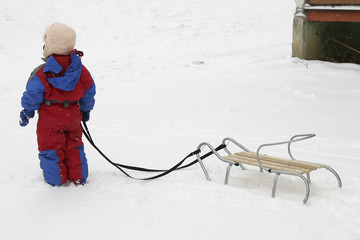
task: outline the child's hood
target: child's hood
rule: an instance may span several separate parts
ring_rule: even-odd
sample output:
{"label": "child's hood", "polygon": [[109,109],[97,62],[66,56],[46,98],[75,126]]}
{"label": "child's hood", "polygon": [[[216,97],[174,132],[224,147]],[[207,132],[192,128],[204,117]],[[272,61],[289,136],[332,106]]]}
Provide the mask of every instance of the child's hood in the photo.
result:
{"label": "child's hood", "polygon": [[79,56],[78,57],[75,51],[69,56],[71,59],[71,63],[64,73],[63,75],[56,77],[54,74],[58,74],[63,70],[63,66],[56,60],[56,56],[50,56],[47,60],[44,67],[44,73],[48,72],[53,73],[53,76],[54,77],[47,78],[47,79],[51,85],[52,85],[56,88],[61,89],[65,91],[70,91],[74,89],[76,85],[80,78],[82,69],[82,64],[81,60]]}

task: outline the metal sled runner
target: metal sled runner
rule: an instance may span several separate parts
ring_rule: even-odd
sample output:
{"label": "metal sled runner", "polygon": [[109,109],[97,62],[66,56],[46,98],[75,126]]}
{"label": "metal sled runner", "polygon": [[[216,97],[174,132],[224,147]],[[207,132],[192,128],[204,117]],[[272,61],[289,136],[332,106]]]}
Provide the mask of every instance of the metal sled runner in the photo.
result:
{"label": "metal sled runner", "polygon": [[[317,163],[301,161],[296,160],[293,156],[291,150],[291,144],[300,141],[314,137],[316,134],[303,134],[294,136],[288,141],[264,144],[260,145],[254,153],[233,139],[231,138],[225,138],[222,143],[222,144],[226,146],[224,149],[228,155],[222,157],[209,143],[203,142],[198,146],[198,150],[201,150],[205,145],[222,161],[228,164],[225,179],[225,184],[228,184],[228,181],[231,168],[233,165],[238,166],[245,170],[244,164],[246,164],[259,167],[261,172],[266,171],[270,173],[274,173],[275,175],[273,182],[272,193],[272,197],[275,197],[276,188],[279,176],[282,174],[299,177],[304,181],[306,188],[306,193],[303,202],[306,203],[309,197],[311,180],[310,177],[310,172],[321,168],[325,168],[335,175],[338,182],[338,186],[342,188],[342,183],[340,178],[336,171],[329,166]],[[265,147],[274,146],[276,145],[287,145],[289,157],[292,159],[287,159],[269,156],[259,152]],[[232,143],[239,147],[242,151],[234,154],[229,151],[227,147],[229,143]],[[202,161],[199,152],[197,155],[198,160],[207,179],[207,180],[212,181]],[[306,173],[306,177],[302,176]]]}

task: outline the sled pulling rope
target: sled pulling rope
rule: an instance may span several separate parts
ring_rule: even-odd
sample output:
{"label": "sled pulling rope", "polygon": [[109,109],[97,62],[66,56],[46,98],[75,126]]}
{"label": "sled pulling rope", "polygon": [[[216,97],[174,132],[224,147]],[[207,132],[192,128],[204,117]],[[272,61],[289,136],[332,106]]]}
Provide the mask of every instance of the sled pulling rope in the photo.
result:
{"label": "sled pulling rope", "polygon": [[[228,164],[227,171],[226,169],[225,183],[227,186],[231,168],[233,165],[238,166],[245,170],[244,164],[246,164],[259,167],[261,172],[266,171],[270,173],[274,173],[275,177],[273,182],[272,195],[273,199],[275,196],[276,188],[278,179],[281,174],[299,177],[304,181],[306,188],[306,193],[303,202],[306,203],[309,197],[311,180],[310,177],[310,172],[322,168],[326,169],[333,173],[337,180],[340,188],[343,186],[340,178],[336,171],[327,165],[317,163],[301,161],[296,160],[293,156],[290,147],[292,143],[315,137],[315,134],[303,134],[294,136],[288,141],[264,144],[260,145],[254,153],[233,139],[231,138],[226,138],[222,141],[222,145],[225,145],[224,150],[226,151],[227,155],[223,157],[218,153],[218,150],[214,149],[210,144],[205,142],[200,144],[197,149],[200,149],[205,146],[209,147],[211,151],[222,161]],[[288,144],[288,154],[291,159],[287,159],[269,156],[259,153],[265,147],[279,145],[283,145]],[[230,142],[234,144],[242,150],[242,152],[232,154],[227,147]],[[200,153],[196,153],[199,162],[208,181],[212,181],[200,157]],[[302,176],[306,173],[306,177]]]}
{"label": "sled pulling rope", "polygon": [[[176,170],[178,170],[186,168],[191,166],[197,163],[199,159],[197,159],[186,165],[182,166],[181,166],[187,159],[200,153],[201,151],[202,150],[198,149],[188,154],[185,158],[175,165],[169,169],[166,170],[152,169],[140,167],[126,165],[114,162],[109,159],[97,146],[94,142],[92,138],[86,123],[83,120],[82,125],[83,133],[84,135],[92,146],[97,150],[99,154],[105,158],[108,162],[119,170],[128,177],[137,180],[150,180],[162,177]],[[143,178],[137,178],[132,176],[123,169],[135,170],[133,171],[152,172],[161,172],[161,173],[151,177]],[[202,160],[208,157],[213,154],[213,152],[209,152],[200,157],[201,161]],[[226,145],[222,144],[215,149],[214,150],[218,151],[224,148],[225,146]]]}

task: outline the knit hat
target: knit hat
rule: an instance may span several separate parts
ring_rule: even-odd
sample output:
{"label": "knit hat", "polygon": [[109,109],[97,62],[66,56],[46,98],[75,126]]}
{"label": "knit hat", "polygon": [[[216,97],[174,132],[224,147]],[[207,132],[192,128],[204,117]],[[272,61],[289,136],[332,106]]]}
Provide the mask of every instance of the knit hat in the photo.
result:
{"label": "knit hat", "polygon": [[69,55],[74,48],[75,46],[76,38],[76,34],[74,30],[70,27],[64,24],[57,22],[55,22],[46,28],[43,35],[43,40],[45,44],[44,47],[43,55],[47,58],[49,56],[53,54],[65,55]]}

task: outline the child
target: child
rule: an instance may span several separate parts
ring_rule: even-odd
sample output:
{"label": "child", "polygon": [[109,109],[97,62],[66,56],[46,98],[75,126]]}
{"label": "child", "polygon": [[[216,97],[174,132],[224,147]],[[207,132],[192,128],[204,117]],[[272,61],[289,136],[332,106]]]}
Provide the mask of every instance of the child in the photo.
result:
{"label": "child", "polygon": [[43,37],[44,43],[43,52],[45,63],[34,70],[29,79],[21,100],[22,107],[24,108],[20,113],[20,126],[26,126],[30,118],[34,117],[34,111],[38,110],[39,117],[37,125],[37,136],[40,164],[45,179],[49,184],[60,186],[68,181],[74,182],[74,185],[85,184],[88,174],[88,168],[83,146],[81,120],[88,121],[90,112],[94,107],[95,84],[89,72],[82,64],[81,59],[83,53],[74,49],[76,37],[75,31],[70,27],[61,23],[54,23],[45,30]]}

